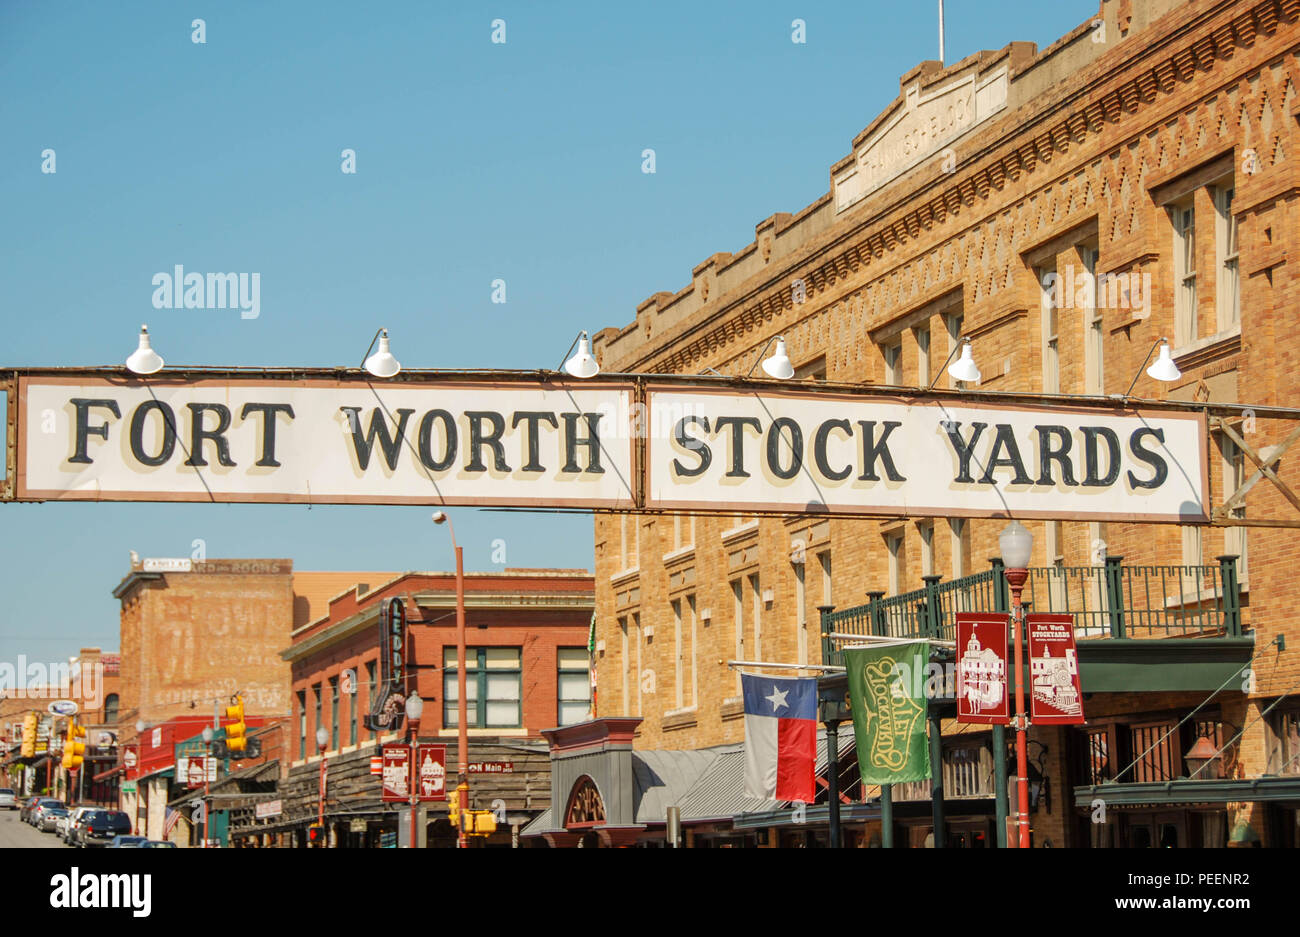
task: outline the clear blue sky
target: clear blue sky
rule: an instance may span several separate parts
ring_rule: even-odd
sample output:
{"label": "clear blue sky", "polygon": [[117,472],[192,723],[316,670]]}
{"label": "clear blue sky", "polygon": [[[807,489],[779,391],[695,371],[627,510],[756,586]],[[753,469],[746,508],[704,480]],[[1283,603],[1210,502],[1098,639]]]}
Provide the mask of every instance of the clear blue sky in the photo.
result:
{"label": "clear blue sky", "polygon": [[[577,331],[629,323],[644,297],[685,286],[695,263],[751,242],[755,223],[775,211],[797,211],[827,191],[829,167],[898,91],[898,76],[937,53],[937,3],[824,2],[490,3],[42,2],[0,1],[0,274],[5,366],[105,365],[123,362],[145,320],[169,365],[356,366],[377,326],[391,329],[396,354],[406,367],[555,367]],[[210,557],[290,557],[299,569],[447,569],[448,541],[424,508],[344,506],[10,504],[2,506],[0,659],[59,660],[86,644],[118,648],[118,604],[109,593],[128,569],[128,555],[185,557],[201,538]],[[592,566],[591,521],[583,516],[460,511],[454,515],[470,569],[492,569],[491,542],[505,540],[508,566]],[[1044,47],[1096,13],[1096,0],[948,0],[947,59],[1025,39]],[[156,310],[150,278],[178,264],[192,271],[259,272],[262,314],[248,321],[232,310]],[[641,151],[656,149],[657,173],[641,173]],[[339,171],[344,148],[356,150],[356,175]],[[41,174],[42,150],[55,149],[57,173]],[[490,302],[495,277],[507,281],[507,303]],[[506,20],[506,44],[490,42],[494,18]],[[806,21],[806,44],[791,43],[791,21]],[[192,18],[206,22],[206,44],[192,43]]]}

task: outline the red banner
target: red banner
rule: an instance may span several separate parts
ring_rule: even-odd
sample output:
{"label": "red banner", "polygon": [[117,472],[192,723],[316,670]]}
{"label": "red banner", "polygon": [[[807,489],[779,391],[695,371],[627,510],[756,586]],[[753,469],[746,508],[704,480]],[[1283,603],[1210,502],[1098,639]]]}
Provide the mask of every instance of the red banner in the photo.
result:
{"label": "red banner", "polygon": [[410,747],[403,743],[390,743],[384,745],[382,749],[383,766],[382,771],[382,800],[386,802],[408,802],[410,795]]}
{"label": "red banner", "polygon": [[958,722],[977,724],[1009,724],[1008,665],[1008,616],[986,613],[960,612],[955,615],[957,634],[956,690]]}
{"label": "red banner", "polygon": [[1085,722],[1080,684],[1078,659],[1074,635],[1074,620],[1071,614],[1030,613],[1026,616],[1030,665],[1030,712],[1032,723],[1042,725],[1065,724],[1081,724]]}
{"label": "red banner", "polygon": [[420,743],[417,750],[418,792],[420,801],[440,801],[446,799],[446,745]]}

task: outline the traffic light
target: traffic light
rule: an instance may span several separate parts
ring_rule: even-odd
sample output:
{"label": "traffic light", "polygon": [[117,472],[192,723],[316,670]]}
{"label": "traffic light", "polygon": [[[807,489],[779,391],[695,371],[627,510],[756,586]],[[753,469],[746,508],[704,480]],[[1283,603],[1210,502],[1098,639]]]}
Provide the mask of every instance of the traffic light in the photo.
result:
{"label": "traffic light", "polygon": [[34,712],[28,712],[24,718],[22,730],[21,747],[20,751],[21,757],[28,758],[34,757],[38,731],[39,716]]}
{"label": "traffic light", "polygon": [[470,812],[472,819],[472,827],[467,817],[467,827],[466,832],[471,835],[486,836],[496,832],[496,824],[494,815],[491,810],[476,810]]}
{"label": "traffic light", "polygon": [[310,844],[317,845],[324,841],[324,827],[318,824],[312,824],[308,829],[308,839]]}
{"label": "traffic light", "polygon": [[64,742],[62,763],[62,767],[70,771],[75,771],[82,765],[86,746],[85,742],[80,740],[86,737],[86,727],[78,725],[73,718],[69,723],[67,735]]}
{"label": "traffic light", "polygon": [[458,806],[459,794],[457,791],[453,791],[448,801],[448,820],[453,828],[459,829],[460,819],[460,814]]}
{"label": "traffic light", "polygon": [[241,753],[245,751],[248,741],[246,737],[247,727],[244,721],[244,706],[242,695],[236,695],[234,705],[226,707],[226,717],[234,721],[224,727],[226,738],[226,748],[232,753]]}

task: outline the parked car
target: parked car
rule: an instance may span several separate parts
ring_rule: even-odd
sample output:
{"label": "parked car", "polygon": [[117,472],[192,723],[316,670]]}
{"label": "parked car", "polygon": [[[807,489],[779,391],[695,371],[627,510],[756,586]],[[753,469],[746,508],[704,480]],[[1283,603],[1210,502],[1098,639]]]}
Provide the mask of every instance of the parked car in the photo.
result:
{"label": "parked car", "polygon": [[30,797],[23,802],[20,812],[20,819],[25,822],[29,822],[30,813],[43,798],[43,795],[36,795]]}
{"label": "parked car", "polygon": [[14,791],[8,788],[0,788],[0,807],[8,809],[18,809],[19,805],[17,797]]}
{"label": "parked car", "polygon": [[89,813],[79,826],[80,831],[79,844],[83,848],[95,846],[107,846],[117,836],[131,834],[131,821],[127,814],[120,811],[99,810]]}
{"label": "parked car", "polygon": [[149,840],[140,844],[140,848],[177,848],[176,843],[169,841]]}
{"label": "parked car", "polygon": [[112,841],[109,845],[110,848],[140,848],[145,846],[148,842],[147,837],[134,835],[119,835],[114,837]]}
{"label": "parked car", "polygon": [[29,814],[29,823],[38,829],[41,829],[43,818],[43,812],[48,808],[57,806],[66,809],[66,805],[61,801],[55,798],[42,797]]}
{"label": "parked car", "polygon": [[42,832],[55,832],[57,829],[57,824],[59,820],[67,817],[71,812],[64,806],[61,805],[57,806],[47,806],[42,809],[41,816],[41,821],[38,827]]}
{"label": "parked car", "polygon": [[77,815],[75,821],[69,828],[68,841],[70,846],[79,847],[83,845],[83,836],[86,824],[95,813],[100,812],[101,808],[91,807],[84,810]]}
{"label": "parked car", "polygon": [[90,812],[99,808],[91,806],[79,806],[72,809],[66,817],[62,818],[57,827],[58,834],[63,841],[69,845],[73,844],[72,834],[76,822]]}

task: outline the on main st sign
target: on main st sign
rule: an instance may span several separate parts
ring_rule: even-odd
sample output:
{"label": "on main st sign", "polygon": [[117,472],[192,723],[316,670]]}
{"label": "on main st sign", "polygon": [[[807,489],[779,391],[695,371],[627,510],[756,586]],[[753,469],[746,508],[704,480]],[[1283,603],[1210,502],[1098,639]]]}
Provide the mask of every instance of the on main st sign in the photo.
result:
{"label": "on main st sign", "polygon": [[18,500],[138,500],[479,505],[708,512],[769,512],[888,516],[1000,516],[1207,523],[1209,495],[1204,414],[1156,405],[1139,410],[1098,402],[1086,404],[971,394],[793,389],[753,383],[738,387],[698,379],[577,381],[497,374],[489,378],[412,376],[396,381],[214,377],[137,380],[86,373],[54,376],[18,374],[9,417],[17,423],[8,476]]}

